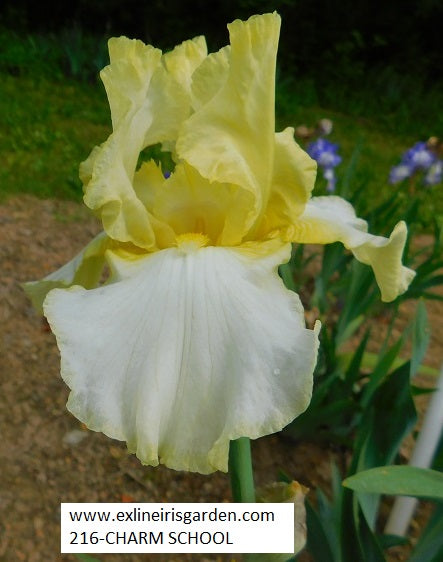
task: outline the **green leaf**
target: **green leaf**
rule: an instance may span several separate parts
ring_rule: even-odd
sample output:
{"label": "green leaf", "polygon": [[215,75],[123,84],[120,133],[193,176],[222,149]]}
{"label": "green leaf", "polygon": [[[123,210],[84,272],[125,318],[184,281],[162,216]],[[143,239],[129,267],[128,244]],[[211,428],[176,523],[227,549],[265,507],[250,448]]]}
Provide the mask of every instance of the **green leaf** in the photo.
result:
{"label": "green leaf", "polygon": [[307,518],[307,549],[313,557],[316,562],[341,562],[341,549],[340,540],[342,519],[341,514],[343,496],[346,491],[341,484],[342,477],[335,463],[332,463],[331,468],[332,500],[327,499],[329,498],[318,488],[316,493],[317,497],[316,508],[315,510],[309,502],[306,502]]}
{"label": "green leaf", "polygon": [[360,139],[354,149],[344,174],[343,179],[339,184],[339,190],[338,194],[344,198],[348,198],[351,184],[352,185],[356,170],[356,166],[360,156],[363,144],[362,139]]}
{"label": "green leaf", "polygon": [[442,471],[443,473],[443,433],[442,431],[440,438],[439,444],[437,445],[436,452],[434,456],[431,468],[435,470]]}
{"label": "green leaf", "polygon": [[358,561],[371,562],[386,562],[381,546],[375,534],[368,524],[362,509],[360,509],[355,494],[350,490],[345,490],[343,496],[343,509],[342,514],[341,537],[340,536],[342,550],[340,562],[354,562]]}
{"label": "green leaf", "polygon": [[324,526],[325,522],[321,519],[308,500],[306,504],[307,540],[307,549],[316,562],[340,562],[340,558],[334,555],[331,545],[329,543],[327,532]]}
{"label": "green leaf", "polygon": [[[408,362],[391,374],[378,386],[366,407],[357,433],[355,449],[349,473],[351,475],[364,470],[392,463],[404,438],[412,431],[417,419],[415,407],[410,388],[410,367]],[[378,497],[360,492],[357,497],[370,528],[374,527],[378,505]]]}
{"label": "green leaf", "polygon": [[342,330],[340,330],[341,326],[339,327],[336,339],[336,345],[339,346],[346,342],[354,333],[361,325],[366,318],[362,315],[361,315],[354,318],[348,322]]}
{"label": "green leaf", "polygon": [[409,541],[408,537],[405,537],[397,535],[383,534],[385,535],[379,535],[378,538],[383,549],[388,549],[397,546],[408,545]]}
{"label": "green leaf", "polygon": [[439,502],[436,506],[430,520],[422,533],[414,550],[409,559],[409,562],[441,562],[443,559],[443,543],[442,539],[443,535],[443,504]]}
{"label": "green leaf", "polygon": [[100,560],[94,557],[92,557],[86,554],[75,554],[76,558],[85,562],[100,562]]}
{"label": "green leaf", "polygon": [[393,191],[391,196],[376,207],[365,217],[370,226],[370,231],[376,231],[382,233],[382,229],[386,229],[389,220],[398,204],[398,196],[402,188],[399,186],[396,191]]}
{"label": "green leaf", "polygon": [[337,345],[344,343],[352,334],[359,324],[357,318],[362,317],[361,320],[369,314],[376,297],[375,284],[375,278],[369,267],[355,260],[351,265],[343,279],[346,282],[342,288],[342,298],[344,297],[345,304],[340,316],[337,327]]}
{"label": "green leaf", "polygon": [[289,290],[296,291],[296,286],[293,275],[292,270],[289,263],[285,263],[287,264],[280,265],[278,270],[281,277],[284,283],[284,284]]}
{"label": "green leaf", "polygon": [[411,385],[411,391],[413,396],[419,396],[429,394],[431,394],[435,392],[435,388],[426,388],[413,385]]}
{"label": "green leaf", "polygon": [[[350,399],[343,399],[328,405],[322,403],[313,408],[309,407],[307,411],[294,420],[284,431],[296,439],[302,438],[306,439],[308,437],[313,440],[322,440],[327,432],[331,440],[336,436],[334,430],[337,430],[343,422],[343,416],[351,414],[356,408],[355,403]],[[333,430],[329,433],[326,429],[332,426]]]}
{"label": "green leaf", "polygon": [[434,286],[443,284],[443,275],[436,275],[428,279],[423,281],[420,285],[421,289],[432,287]]}
{"label": "green leaf", "polygon": [[401,495],[412,496],[431,499],[443,499],[443,473],[433,470],[409,466],[385,466],[374,468],[360,472],[344,480],[343,485],[357,492],[383,494],[390,495]]}
{"label": "green leaf", "polygon": [[328,294],[331,289],[331,277],[338,273],[342,273],[345,264],[349,261],[349,257],[345,252],[344,246],[340,243],[333,243],[325,246],[323,250],[321,272],[315,277],[315,289],[311,299],[310,306],[318,306],[319,310],[323,313],[329,308],[330,304],[328,300]]}
{"label": "green leaf", "polygon": [[[374,370],[380,358],[379,354],[365,351],[361,363],[361,369]],[[354,356],[351,352],[344,352],[339,355],[341,367],[345,370],[349,370],[349,366],[350,366]],[[418,369],[418,374],[431,376],[435,377],[439,377],[439,370],[435,368],[424,365],[420,365]],[[405,363],[405,359],[399,356],[398,355],[392,364],[392,368],[396,369]]]}
{"label": "green leaf", "polygon": [[412,378],[417,372],[424,358],[430,339],[430,331],[426,308],[422,299],[420,299],[418,303],[415,317],[413,325],[412,342],[412,350],[410,372]]}
{"label": "green leaf", "polygon": [[[381,355],[373,372],[370,377],[370,379],[363,392],[363,397],[362,402],[363,406],[368,405],[372,399],[374,394],[386,379],[390,370],[398,356],[400,351],[404,344],[407,334],[405,330],[402,335],[396,343],[385,353]],[[408,380],[409,378],[409,371],[408,373]]]}
{"label": "green leaf", "polygon": [[418,295],[426,299],[433,300],[443,301],[443,295],[440,295],[426,291]]}
{"label": "green leaf", "polygon": [[380,543],[377,536],[370,527],[361,509],[359,534],[359,538],[363,548],[365,562],[387,562]]}
{"label": "green leaf", "polygon": [[368,329],[365,334],[360,343],[357,349],[353,355],[345,374],[345,380],[348,385],[352,386],[358,379],[360,371],[365,355],[365,351],[370,334],[370,330]]}
{"label": "green leaf", "polygon": [[417,417],[415,407],[410,390],[409,363],[405,363],[397,369],[378,387],[365,411],[359,427],[358,438],[355,453],[362,458],[357,459],[360,470],[389,464],[393,461],[401,443],[414,427]]}

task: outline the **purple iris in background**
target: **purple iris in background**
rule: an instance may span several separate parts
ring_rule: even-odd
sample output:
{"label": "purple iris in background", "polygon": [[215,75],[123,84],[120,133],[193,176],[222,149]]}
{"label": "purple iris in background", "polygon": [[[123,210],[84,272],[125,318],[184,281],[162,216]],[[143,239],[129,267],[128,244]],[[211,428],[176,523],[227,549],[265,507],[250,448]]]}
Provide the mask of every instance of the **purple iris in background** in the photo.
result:
{"label": "purple iris in background", "polygon": [[316,160],[320,168],[322,168],[323,176],[327,182],[327,190],[332,193],[335,189],[336,180],[334,168],[342,161],[342,158],[337,154],[339,146],[325,139],[320,137],[307,146],[307,153],[315,160]]}
{"label": "purple iris in background", "polygon": [[410,177],[412,173],[410,166],[403,164],[399,164],[399,165],[392,167],[389,174],[389,183],[394,184],[398,183]]}
{"label": "purple iris in background", "polygon": [[425,185],[434,185],[439,183],[443,181],[443,160],[438,160],[432,164],[429,169],[424,179]]}
{"label": "purple iris in background", "polygon": [[417,142],[414,146],[405,152],[402,158],[402,163],[407,165],[413,169],[413,171],[420,170],[427,170],[435,160],[436,156],[430,151],[425,142]]}
{"label": "purple iris in background", "polygon": [[400,163],[392,168],[389,175],[389,182],[393,184],[398,183],[410,177],[418,171],[422,171],[426,172],[424,179],[424,183],[428,185],[433,185],[442,181],[443,173],[443,162],[437,158],[436,154],[429,148],[426,142],[417,142],[414,146],[405,152],[402,157]]}

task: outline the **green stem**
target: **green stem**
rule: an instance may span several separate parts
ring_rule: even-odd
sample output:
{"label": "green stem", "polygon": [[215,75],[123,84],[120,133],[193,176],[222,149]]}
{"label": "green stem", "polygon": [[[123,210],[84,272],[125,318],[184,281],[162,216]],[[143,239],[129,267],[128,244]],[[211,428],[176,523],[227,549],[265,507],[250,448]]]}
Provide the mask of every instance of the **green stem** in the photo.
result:
{"label": "green stem", "polygon": [[229,461],[229,470],[231,481],[231,487],[234,502],[248,503],[249,502],[255,502],[255,493],[251,454],[250,443],[249,438],[243,437],[230,442]]}

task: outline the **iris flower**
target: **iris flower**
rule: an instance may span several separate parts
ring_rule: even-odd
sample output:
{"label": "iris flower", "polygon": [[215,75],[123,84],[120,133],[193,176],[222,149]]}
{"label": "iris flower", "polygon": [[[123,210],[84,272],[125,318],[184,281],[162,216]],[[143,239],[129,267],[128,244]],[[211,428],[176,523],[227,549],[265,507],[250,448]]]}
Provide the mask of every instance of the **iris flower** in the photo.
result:
{"label": "iris flower", "polygon": [[[372,266],[384,300],[391,300],[404,291],[414,274],[400,263],[407,231],[404,223],[398,223],[389,239],[368,234],[366,222],[358,218],[350,204],[337,197],[311,198],[317,165],[294,141],[292,128],[275,133],[274,110],[275,69],[280,19],[274,12],[229,24],[230,45],[208,56],[203,36],[187,41],[165,54],[150,45],[123,37],[109,40],[110,64],[101,73],[110,104],[113,132],[101,146],[95,147],[80,169],[86,205],[100,217],[104,230],[69,263],[41,281],[26,284],[35,306],[42,306],[61,350],[61,375],[71,389],[67,408],[91,429],[123,441],[146,464],[205,473],[227,470],[229,442],[242,436],[256,438],[280,430],[309,406],[318,345],[318,328],[306,329],[300,297],[284,287],[276,268],[290,258],[291,242],[331,243],[340,240],[363,262]],[[147,147],[158,144],[171,153],[176,166],[169,177],[154,160],[140,163],[140,153]],[[105,283],[99,282],[106,264],[111,274]]]}
{"label": "iris flower", "polygon": [[395,184],[413,176],[420,171],[426,172],[423,178],[424,185],[434,185],[442,181],[443,173],[443,161],[438,158],[436,153],[432,149],[431,139],[427,142],[418,142],[404,153],[399,164],[391,168],[389,179],[390,183]]}
{"label": "iris flower", "polygon": [[335,190],[336,180],[334,168],[343,160],[338,153],[338,145],[332,143],[326,139],[321,137],[307,145],[307,153],[316,161],[318,165],[323,171],[323,176],[327,181],[327,191],[332,192]]}

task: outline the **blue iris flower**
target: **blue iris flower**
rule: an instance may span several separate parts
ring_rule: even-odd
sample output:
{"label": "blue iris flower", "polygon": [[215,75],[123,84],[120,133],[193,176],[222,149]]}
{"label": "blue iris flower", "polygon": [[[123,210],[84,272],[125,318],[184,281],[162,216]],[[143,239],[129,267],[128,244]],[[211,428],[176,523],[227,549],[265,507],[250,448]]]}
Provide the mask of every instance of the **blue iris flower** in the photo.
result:
{"label": "blue iris flower", "polygon": [[426,185],[433,185],[442,181],[443,177],[443,161],[438,159],[436,154],[429,148],[426,142],[417,142],[414,146],[407,150],[402,156],[400,163],[392,168],[389,175],[389,181],[392,185],[398,183],[410,177],[420,171],[426,172],[423,180]]}
{"label": "blue iris flower", "polygon": [[307,152],[314,160],[316,160],[320,168],[322,168],[323,176],[327,183],[327,191],[332,192],[335,190],[336,180],[334,168],[343,160],[338,153],[339,146],[321,137],[308,145]]}

